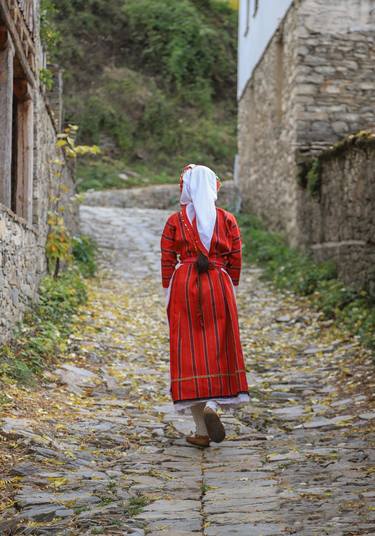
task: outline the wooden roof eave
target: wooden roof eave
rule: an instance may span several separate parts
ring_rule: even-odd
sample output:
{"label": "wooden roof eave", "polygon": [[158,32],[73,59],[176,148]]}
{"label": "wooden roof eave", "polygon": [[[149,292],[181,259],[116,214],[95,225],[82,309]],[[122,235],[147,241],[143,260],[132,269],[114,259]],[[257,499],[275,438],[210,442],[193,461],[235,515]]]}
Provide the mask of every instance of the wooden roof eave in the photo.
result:
{"label": "wooden roof eave", "polygon": [[30,65],[29,60],[26,56],[22,42],[19,35],[15,24],[10,13],[7,5],[6,0],[0,0],[0,17],[3,21],[9,32],[13,42],[18,58],[24,72],[26,78],[29,83],[33,88],[36,87],[36,78]]}

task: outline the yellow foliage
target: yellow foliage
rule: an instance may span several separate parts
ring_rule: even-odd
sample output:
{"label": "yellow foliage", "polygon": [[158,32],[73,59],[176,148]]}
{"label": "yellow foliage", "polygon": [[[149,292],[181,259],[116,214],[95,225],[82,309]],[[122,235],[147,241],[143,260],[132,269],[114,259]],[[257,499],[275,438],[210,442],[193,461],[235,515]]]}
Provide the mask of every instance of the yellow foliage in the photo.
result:
{"label": "yellow foliage", "polygon": [[97,155],[101,152],[100,148],[96,145],[91,146],[85,145],[76,145],[76,138],[78,131],[79,127],[76,125],[70,125],[65,128],[63,133],[58,134],[58,141],[56,142],[56,146],[62,149],[67,157],[75,159],[79,156],[93,155]]}
{"label": "yellow foliage", "polygon": [[50,482],[50,487],[53,487],[54,489],[58,489],[63,486],[68,482],[68,479],[64,477],[48,477],[48,479]]}
{"label": "yellow foliage", "polygon": [[15,501],[11,499],[8,499],[1,503],[0,504],[0,512],[12,507],[15,503]]}
{"label": "yellow foliage", "polygon": [[239,9],[239,0],[228,0],[229,4],[230,5],[232,9],[237,10]]}

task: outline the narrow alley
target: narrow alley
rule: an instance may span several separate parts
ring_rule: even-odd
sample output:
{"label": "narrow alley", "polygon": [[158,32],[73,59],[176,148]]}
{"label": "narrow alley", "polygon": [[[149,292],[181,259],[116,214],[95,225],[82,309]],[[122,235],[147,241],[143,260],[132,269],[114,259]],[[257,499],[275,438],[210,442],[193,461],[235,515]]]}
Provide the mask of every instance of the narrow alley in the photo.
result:
{"label": "narrow alley", "polygon": [[228,432],[226,442],[203,451],[187,445],[183,437],[193,428],[190,417],[176,415],[168,399],[168,333],[159,273],[159,237],[167,213],[160,210],[81,207],[81,212],[82,231],[96,238],[100,248],[100,273],[90,284],[89,302],[76,319],[74,331],[68,342],[67,359],[49,376],[37,406],[27,408],[35,418],[13,415],[2,424],[2,430],[24,453],[11,471],[19,486],[14,505],[3,513],[2,534],[65,535],[115,535],[184,536],[199,534],[206,536],[264,536],[294,534],[299,536],[348,535],[354,536],[375,534],[374,450],[369,450],[374,433],[375,410],[371,403],[370,355],[355,340],[347,337],[309,308],[305,299],[280,294],[260,280],[260,269],[245,266],[238,296],[241,333],[247,364],[252,402],[248,407],[223,417]]}

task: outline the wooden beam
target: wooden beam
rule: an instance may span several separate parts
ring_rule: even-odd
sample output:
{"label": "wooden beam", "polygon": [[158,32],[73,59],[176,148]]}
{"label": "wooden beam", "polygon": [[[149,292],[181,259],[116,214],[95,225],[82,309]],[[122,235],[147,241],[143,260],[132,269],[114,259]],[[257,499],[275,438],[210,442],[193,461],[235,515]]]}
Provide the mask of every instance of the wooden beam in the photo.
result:
{"label": "wooden beam", "polygon": [[0,202],[11,209],[11,179],[12,157],[12,122],[13,100],[13,78],[14,50],[10,39],[8,45],[4,50],[0,51],[0,115],[1,119],[0,138]]}
{"label": "wooden beam", "polygon": [[0,51],[5,49],[7,47],[8,41],[8,32],[6,27],[4,26],[0,26]]}
{"label": "wooden beam", "polygon": [[17,169],[16,204],[16,213],[32,224],[32,207],[33,185],[33,101],[30,99],[18,103],[17,116],[18,132]]}
{"label": "wooden beam", "polygon": [[[16,52],[25,74],[28,81],[32,87],[36,87],[36,81],[35,76],[30,66],[29,58],[26,57],[22,40],[17,29],[15,20],[17,21],[20,14],[19,9],[11,9],[14,14],[13,18],[12,15],[8,8],[6,0],[0,0],[0,15],[8,29],[15,47]],[[21,26],[25,24],[23,20],[22,21],[18,21]],[[31,40],[33,50],[35,48],[30,37],[29,44]],[[33,52],[35,56],[35,50]]]}
{"label": "wooden beam", "polygon": [[25,78],[15,78],[13,83],[14,93],[19,100],[23,101],[27,100],[31,98],[31,93],[30,86]]}

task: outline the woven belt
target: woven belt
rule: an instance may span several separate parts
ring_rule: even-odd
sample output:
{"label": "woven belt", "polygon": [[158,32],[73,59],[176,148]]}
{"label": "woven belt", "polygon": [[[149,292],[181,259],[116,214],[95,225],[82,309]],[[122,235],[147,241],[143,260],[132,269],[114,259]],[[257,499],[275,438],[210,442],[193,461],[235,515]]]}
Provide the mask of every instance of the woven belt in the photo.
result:
{"label": "woven belt", "polygon": [[[200,322],[202,328],[204,328],[204,322],[202,302],[201,283],[201,275],[198,271],[198,303],[199,309],[198,314]],[[219,258],[215,258],[209,257],[209,265],[208,269],[211,270],[216,269],[221,276],[222,274],[221,268],[225,267],[227,263],[223,262],[223,260]],[[185,259],[180,261],[181,264],[196,264],[198,257],[188,257]]]}
{"label": "woven belt", "polygon": [[[222,260],[221,258],[213,257],[208,257],[209,263],[209,269],[221,268],[225,267],[227,263]],[[180,264],[196,264],[198,257],[187,257],[186,259],[180,260]]]}

